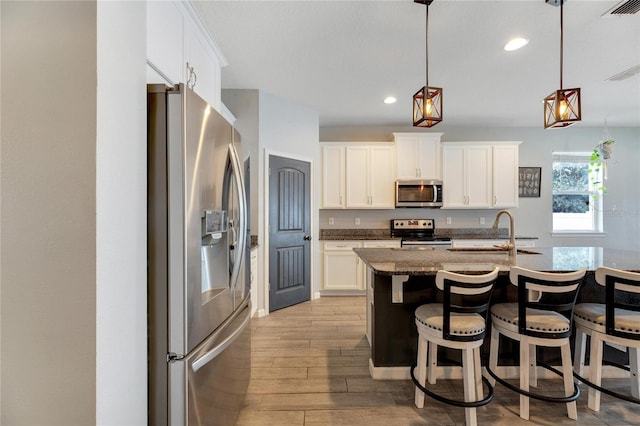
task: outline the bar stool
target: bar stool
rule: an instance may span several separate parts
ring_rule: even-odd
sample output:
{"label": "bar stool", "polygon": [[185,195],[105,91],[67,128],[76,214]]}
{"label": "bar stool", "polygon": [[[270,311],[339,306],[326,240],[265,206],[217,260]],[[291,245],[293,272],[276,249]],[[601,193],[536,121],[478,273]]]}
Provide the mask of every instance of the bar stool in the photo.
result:
{"label": "bar stool", "polygon": [[[638,374],[640,369],[640,359],[637,352],[640,347],[640,305],[627,303],[621,300],[625,296],[640,293],[640,273],[628,272],[606,267],[596,269],[596,282],[605,287],[605,304],[593,303],[583,303],[576,305],[574,316],[576,328],[575,365],[576,376],[589,387],[588,407],[595,412],[600,410],[600,396],[601,392],[614,397],[638,404],[640,404],[640,378]],[[631,396],[615,392],[601,387],[603,356],[603,346],[605,342],[623,347],[629,352],[629,368],[612,362],[607,363],[631,372]],[[586,346],[586,335],[590,338],[590,350],[589,381],[582,377],[584,365]]]}
{"label": "bar stool", "polygon": [[[491,273],[479,275],[469,275],[439,270],[436,276],[436,287],[443,291],[443,303],[430,303],[418,307],[415,312],[415,321],[418,332],[418,345],[417,364],[411,368],[411,377],[416,386],[415,395],[415,406],[423,409],[425,394],[441,402],[465,408],[466,425],[477,425],[476,407],[487,404],[493,398],[493,388],[481,375],[480,350],[486,331],[486,319],[489,308],[492,289],[499,271],[497,266]],[[436,384],[437,352],[438,346],[462,350],[464,401],[455,400],[443,397],[424,387],[427,376],[430,384]],[[482,399],[484,380],[489,388],[488,395]]]}
{"label": "bar stool", "polygon": [[[585,275],[585,269],[567,273],[551,273],[534,271],[519,267],[512,267],[510,271],[510,282],[518,287],[518,303],[497,303],[490,309],[492,322],[489,366],[487,370],[492,377],[491,384],[497,381],[502,385],[520,394],[520,417],[529,420],[529,397],[548,402],[567,403],[568,418],[577,419],[576,401],[580,391],[573,381],[570,343],[569,338],[572,331],[572,314],[578,292]],[[537,387],[536,346],[561,348],[562,372],[542,363],[540,365],[563,377],[565,397],[553,397],[530,392],[529,385]],[[520,382],[519,387],[512,385],[496,375],[499,347],[499,338],[501,334],[520,343],[519,358]]]}

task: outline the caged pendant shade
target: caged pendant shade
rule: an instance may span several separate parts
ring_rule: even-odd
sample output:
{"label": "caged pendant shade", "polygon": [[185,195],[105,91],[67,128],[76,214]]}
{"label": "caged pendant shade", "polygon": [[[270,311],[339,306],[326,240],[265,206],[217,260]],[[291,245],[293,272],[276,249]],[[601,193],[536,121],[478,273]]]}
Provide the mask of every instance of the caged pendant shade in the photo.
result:
{"label": "caged pendant shade", "polygon": [[413,126],[418,127],[432,127],[442,121],[442,88],[434,87],[429,86],[428,77],[428,20],[429,16],[428,9],[433,0],[414,0],[415,3],[424,4],[426,7],[426,23],[425,27],[426,41],[425,43],[426,47],[426,85],[413,95]]}
{"label": "caged pendant shade", "polygon": [[581,120],[581,107],[580,88],[563,89],[562,85],[563,81],[563,4],[566,0],[545,0],[546,3],[555,6],[560,6],[560,89],[555,91],[544,99],[544,128],[562,128],[567,127]]}

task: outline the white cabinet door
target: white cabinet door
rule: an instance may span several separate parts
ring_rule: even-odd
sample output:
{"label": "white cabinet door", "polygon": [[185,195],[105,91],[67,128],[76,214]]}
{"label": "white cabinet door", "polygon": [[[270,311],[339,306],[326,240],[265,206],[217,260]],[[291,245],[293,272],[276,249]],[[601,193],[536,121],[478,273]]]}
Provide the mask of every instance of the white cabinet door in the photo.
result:
{"label": "white cabinet door", "polygon": [[494,208],[518,207],[518,197],[518,144],[502,144],[493,146],[493,197],[492,204]]}
{"label": "white cabinet door", "polygon": [[258,264],[258,257],[257,248],[252,248],[250,252],[250,278],[251,300],[251,317],[256,313],[258,306],[258,290],[257,286]]}
{"label": "white cabinet door", "polygon": [[394,195],[395,170],[393,161],[394,155],[393,146],[385,144],[386,145],[364,145],[360,146],[352,145],[346,147],[346,207],[363,209],[376,208],[394,208],[395,201]]}
{"label": "white cabinet door", "polygon": [[369,179],[369,146],[363,145],[361,146],[346,146],[346,204],[347,208],[370,208]]}
{"label": "white cabinet door", "polygon": [[[195,83],[192,89],[218,111],[221,111],[221,86],[220,82],[221,68],[210,49],[206,40],[195,27],[195,25],[190,25],[185,32],[185,71],[187,66],[192,70],[191,83]],[[188,80],[190,71],[186,70]]]}
{"label": "white cabinet door", "polygon": [[368,185],[370,201],[368,208],[388,208],[390,209],[395,207],[395,200],[394,185],[395,181],[394,152],[393,146],[381,146],[371,145],[370,149],[368,169]]}
{"label": "white cabinet door", "polygon": [[362,263],[352,248],[361,247],[361,243],[350,241],[348,242],[324,242],[323,263],[323,290],[364,290],[363,277],[363,270]]}
{"label": "white cabinet door", "polygon": [[490,208],[492,203],[491,190],[491,183],[492,177],[491,170],[492,156],[491,146],[485,145],[474,145],[467,146],[465,154],[466,167],[465,171],[466,175],[464,178],[466,186],[467,203],[466,208]]}
{"label": "white cabinet door", "polygon": [[146,5],[147,9],[147,61],[152,71],[148,73],[148,83],[176,84],[183,81],[184,73],[183,42],[184,26],[183,17],[180,11],[173,2],[163,1],[148,1]]}
{"label": "white cabinet door", "polygon": [[443,150],[443,208],[471,208],[476,209],[514,207],[518,204],[518,142],[456,143],[444,143]]}
{"label": "white cabinet door", "polygon": [[334,209],[340,209],[345,207],[345,199],[344,195],[345,185],[345,147],[341,145],[326,144],[321,147],[322,154],[321,179],[322,184],[321,197],[321,208]]}
{"label": "white cabinet door", "polygon": [[466,151],[464,146],[460,145],[445,145],[443,148],[443,208],[465,208],[467,204],[467,198],[465,182],[466,172],[465,155]]}
{"label": "white cabinet door", "polygon": [[394,133],[394,139],[396,146],[396,161],[397,179],[423,179],[438,180],[442,179],[441,164],[441,145],[440,140],[442,133],[417,134],[415,133]]}

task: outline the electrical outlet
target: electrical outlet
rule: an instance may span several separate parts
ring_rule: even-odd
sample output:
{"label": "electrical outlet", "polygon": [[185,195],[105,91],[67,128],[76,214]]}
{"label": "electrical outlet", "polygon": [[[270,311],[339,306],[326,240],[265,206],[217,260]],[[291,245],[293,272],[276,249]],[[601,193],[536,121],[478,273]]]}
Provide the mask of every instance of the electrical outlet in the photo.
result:
{"label": "electrical outlet", "polygon": [[331,216],[328,220],[329,225],[334,225],[334,218],[332,217]]}
{"label": "electrical outlet", "polygon": [[452,218],[451,217],[447,217],[446,219],[446,223],[449,224],[453,223],[452,222]]}
{"label": "electrical outlet", "polygon": [[361,221],[360,223],[360,218],[355,218],[355,225],[360,225]]}
{"label": "electrical outlet", "polygon": [[484,217],[480,217],[480,225],[485,225],[485,219]]}

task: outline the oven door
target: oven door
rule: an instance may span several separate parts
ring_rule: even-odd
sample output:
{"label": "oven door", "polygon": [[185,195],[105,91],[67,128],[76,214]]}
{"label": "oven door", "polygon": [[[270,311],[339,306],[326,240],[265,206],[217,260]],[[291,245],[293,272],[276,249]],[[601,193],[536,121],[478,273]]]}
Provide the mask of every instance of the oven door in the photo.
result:
{"label": "oven door", "polygon": [[396,181],[396,192],[395,203],[396,207],[442,207],[442,183],[439,181]]}

